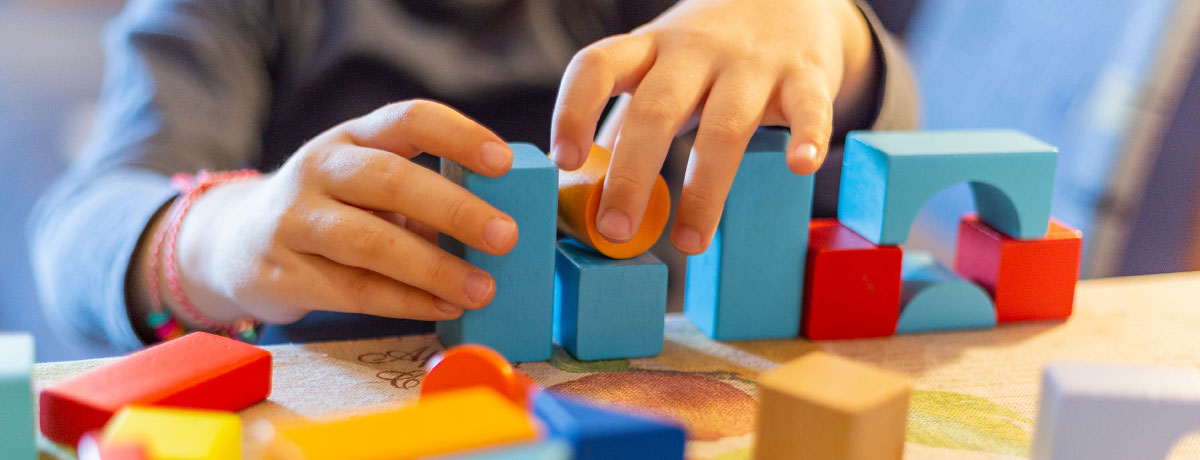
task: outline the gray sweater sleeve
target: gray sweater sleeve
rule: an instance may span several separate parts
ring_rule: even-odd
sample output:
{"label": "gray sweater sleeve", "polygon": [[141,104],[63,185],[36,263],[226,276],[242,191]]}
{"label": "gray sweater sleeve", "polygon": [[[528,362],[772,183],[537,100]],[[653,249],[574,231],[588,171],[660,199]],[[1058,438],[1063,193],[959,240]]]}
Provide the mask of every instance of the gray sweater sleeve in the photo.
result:
{"label": "gray sweater sleeve", "polygon": [[175,195],[168,178],[175,172],[239,168],[249,163],[259,150],[260,133],[270,89],[265,69],[270,46],[268,25],[252,2],[209,2],[203,9],[183,2],[134,1],[109,25],[105,35],[106,71],[97,120],[85,148],[66,173],[43,196],[30,220],[31,255],[42,303],[48,319],[72,332],[132,350],[142,345],[129,320],[126,298],[126,279],[131,257],[148,222]]}

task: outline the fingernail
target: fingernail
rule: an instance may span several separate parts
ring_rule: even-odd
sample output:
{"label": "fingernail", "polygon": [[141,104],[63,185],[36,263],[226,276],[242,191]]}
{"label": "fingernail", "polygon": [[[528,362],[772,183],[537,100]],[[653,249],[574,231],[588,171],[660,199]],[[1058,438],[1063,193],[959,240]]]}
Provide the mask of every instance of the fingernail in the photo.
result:
{"label": "fingernail", "polygon": [[445,313],[450,314],[457,314],[461,313],[461,308],[450,303],[440,298],[435,298],[434,303],[435,308]]}
{"label": "fingernail", "polygon": [[511,161],[512,155],[508,147],[500,143],[493,141],[488,141],[483,144],[480,154],[483,165],[492,170],[502,170],[508,167]]}
{"label": "fingernail", "polygon": [[621,211],[614,209],[610,209],[601,216],[598,225],[598,230],[605,236],[611,239],[622,241],[627,240],[631,235],[631,222],[628,216]]}
{"label": "fingernail", "polygon": [[818,154],[818,147],[812,142],[805,141],[797,144],[794,154],[799,158],[810,162],[815,162]]}
{"label": "fingernail", "polygon": [[508,219],[495,217],[488,220],[485,225],[483,236],[486,243],[495,251],[502,251],[510,245],[517,230],[515,223]]}
{"label": "fingernail", "polygon": [[465,291],[468,298],[473,302],[477,304],[482,303],[490,295],[493,290],[493,283],[490,277],[482,273],[476,272],[472,272],[466,277]]}
{"label": "fingernail", "polygon": [[693,253],[698,253],[702,251],[701,247],[702,241],[700,233],[691,227],[687,226],[683,226],[676,229],[673,239],[678,248],[686,252]]}
{"label": "fingernail", "polygon": [[578,161],[579,153],[578,149],[568,142],[564,141],[560,141],[553,146],[551,155],[554,162],[561,168],[573,168]]}

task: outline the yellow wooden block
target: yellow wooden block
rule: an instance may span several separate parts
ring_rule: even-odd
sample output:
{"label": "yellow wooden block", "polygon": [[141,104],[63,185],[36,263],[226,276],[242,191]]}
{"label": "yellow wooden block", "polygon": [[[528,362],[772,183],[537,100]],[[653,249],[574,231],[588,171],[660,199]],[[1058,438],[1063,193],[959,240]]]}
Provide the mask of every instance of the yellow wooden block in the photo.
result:
{"label": "yellow wooden block", "polygon": [[798,460],[809,459],[832,460],[897,460],[902,458],[911,387],[907,378],[888,371],[820,352],[812,352],[761,376],[759,382],[760,404],[754,458],[758,460]]}
{"label": "yellow wooden block", "polygon": [[405,460],[513,442],[534,440],[538,434],[528,413],[493,390],[483,387],[471,387],[424,396],[416,404],[395,410],[320,423],[306,422],[276,425],[269,435],[264,451],[266,460]]}
{"label": "yellow wooden block", "polygon": [[143,446],[151,460],[240,460],[242,456],[242,438],[241,419],[233,413],[215,411],[150,407],[128,407],[118,412],[106,425],[102,435],[102,442],[108,445],[135,444]]}

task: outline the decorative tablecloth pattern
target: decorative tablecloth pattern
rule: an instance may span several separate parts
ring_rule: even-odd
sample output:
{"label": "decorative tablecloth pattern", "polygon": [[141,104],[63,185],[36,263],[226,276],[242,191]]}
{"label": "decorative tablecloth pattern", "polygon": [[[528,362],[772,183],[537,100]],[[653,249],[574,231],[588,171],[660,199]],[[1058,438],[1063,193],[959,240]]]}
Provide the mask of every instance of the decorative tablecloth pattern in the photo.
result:
{"label": "decorative tablecloth pattern", "polygon": [[[1041,367],[1049,361],[1148,363],[1200,366],[1200,272],[1080,282],[1074,315],[1069,321],[1002,325],[993,330],[912,335],[866,340],[811,342],[802,339],[714,343],[678,315],[667,315],[664,353],[653,358],[580,363],[558,348],[551,361],[519,364],[517,368],[552,390],[662,413],[683,421],[689,428],[688,458],[696,460],[749,459],[754,427],[757,374],[816,349],[886,368],[911,377],[915,384],[908,427],[905,459],[1021,459],[1027,453],[1036,413]],[[270,346],[274,359],[273,389],[269,400],[240,412],[246,424],[248,458],[253,459],[255,423],[297,417],[320,418],[403,404],[417,396],[424,362],[441,348],[433,334],[385,339]],[[38,387],[99,365],[107,359],[38,364],[35,373]],[[1187,438],[1173,451],[1172,459],[1200,458],[1200,436]],[[42,459],[74,458],[70,450],[41,439]],[[403,442],[404,432],[393,438],[379,442]]]}

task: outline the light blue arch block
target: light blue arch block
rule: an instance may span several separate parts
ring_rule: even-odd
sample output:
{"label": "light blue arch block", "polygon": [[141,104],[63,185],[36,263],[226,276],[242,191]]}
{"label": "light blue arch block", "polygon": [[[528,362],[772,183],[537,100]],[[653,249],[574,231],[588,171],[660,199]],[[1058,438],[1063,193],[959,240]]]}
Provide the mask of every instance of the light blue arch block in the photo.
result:
{"label": "light blue arch block", "polygon": [[799,331],[808,230],[812,207],[813,177],[793,174],[786,165],[786,152],[789,136],[786,131],[761,129],[752,139],[742,160],[724,206],[722,218],[710,246],[704,253],[688,257],[685,296],[685,315],[704,333],[717,340],[743,340],[796,337]]}
{"label": "light blue arch block", "polygon": [[35,460],[37,456],[35,444],[35,416],[33,398],[32,375],[34,360],[34,342],[31,336],[24,334],[0,334],[0,448],[5,459],[24,460]]}
{"label": "light blue arch block", "polygon": [[571,460],[572,452],[569,444],[561,440],[551,439],[521,444],[499,446],[489,449],[479,450],[441,457],[436,457],[436,460]]}
{"label": "light blue arch block", "polygon": [[508,173],[496,179],[474,173],[454,162],[443,160],[441,166],[442,174],[512,217],[518,225],[519,237],[516,246],[506,255],[496,256],[468,247],[442,234],[439,241],[442,248],[489,272],[496,281],[496,293],[491,303],[483,309],[467,311],[457,320],[439,322],[436,329],[439,339],[447,347],[464,343],[477,343],[491,347],[513,362],[541,361],[551,358],[552,339],[554,272],[557,211],[557,166],[534,145],[523,143],[512,143],[513,165]]}
{"label": "light blue arch block", "polygon": [[937,263],[929,253],[913,252],[904,254],[902,265],[901,309],[896,334],[956,330],[993,328],[996,324],[996,312],[991,298],[984,290],[972,282],[960,277],[947,268]]}
{"label": "light blue arch block", "polygon": [[1048,227],[1057,152],[1055,147],[1016,130],[988,130],[984,131],[855,131],[848,134],[844,155],[839,196],[838,217],[841,222],[875,244],[897,245],[905,242],[914,219],[923,205],[938,192],[957,183],[969,182],[979,216],[988,224],[1012,237],[1026,239],[1044,237]]}
{"label": "light blue arch block", "polygon": [[630,259],[614,260],[598,253],[572,239],[558,241],[555,271],[554,335],[556,340],[577,359],[581,361],[656,356],[662,351],[668,284],[668,270],[665,264],[648,252]]}

